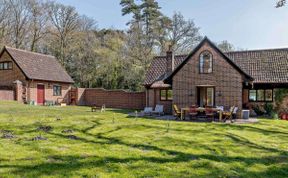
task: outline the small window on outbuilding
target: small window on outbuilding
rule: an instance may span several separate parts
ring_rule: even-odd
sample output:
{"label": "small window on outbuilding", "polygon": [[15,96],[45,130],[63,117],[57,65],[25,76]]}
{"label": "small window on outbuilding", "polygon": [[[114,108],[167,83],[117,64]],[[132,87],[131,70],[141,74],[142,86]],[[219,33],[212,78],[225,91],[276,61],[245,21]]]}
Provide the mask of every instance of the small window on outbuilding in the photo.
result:
{"label": "small window on outbuilding", "polygon": [[56,96],[61,96],[62,94],[62,87],[59,85],[53,85],[53,95]]}
{"label": "small window on outbuilding", "polygon": [[1,62],[0,65],[0,70],[11,70],[12,68],[12,62],[10,61],[6,61],[8,62]]}
{"label": "small window on outbuilding", "polygon": [[199,72],[205,74],[207,74],[212,73],[213,69],[213,59],[212,55],[209,51],[205,51],[200,54],[199,65]]}

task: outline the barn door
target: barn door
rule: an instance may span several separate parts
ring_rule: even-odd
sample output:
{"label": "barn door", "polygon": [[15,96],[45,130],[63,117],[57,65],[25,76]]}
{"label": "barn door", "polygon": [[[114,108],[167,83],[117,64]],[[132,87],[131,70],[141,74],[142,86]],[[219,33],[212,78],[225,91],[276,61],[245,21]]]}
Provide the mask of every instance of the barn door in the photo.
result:
{"label": "barn door", "polygon": [[42,105],[44,104],[45,100],[45,86],[43,85],[38,84],[37,87],[37,104]]}

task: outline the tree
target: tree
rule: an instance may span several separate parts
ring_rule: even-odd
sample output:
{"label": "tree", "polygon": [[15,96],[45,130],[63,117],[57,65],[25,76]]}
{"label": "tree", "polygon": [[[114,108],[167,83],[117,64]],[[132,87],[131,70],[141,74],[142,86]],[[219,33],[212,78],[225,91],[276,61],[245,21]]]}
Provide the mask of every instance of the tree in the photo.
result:
{"label": "tree", "polygon": [[222,50],[224,52],[228,52],[236,50],[235,49],[234,45],[230,43],[226,40],[223,41],[217,44],[218,48]]}
{"label": "tree", "polygon": [[167,21],[162,24],[167,24],[163,26],[162,25],[161,29],[165,29],[159,36],[158,34],[158,38],[160,47],[160,50],[162,54],[166,52],[168,48],[169,45],[171,45],[174,51],[179,54],[188,52],[189,51],[197,44],[198,44],[202,37],[199,32],[200,28],[195,25],[194,21],[190,19],[186,20],[182,14],[178,12],[174,14],[171,20],[167,19],[165,20]]}
{"label": "tree", "polygon": [[9,21],[10,27],[9,29],[11,33],[10,34],[10,40],[12,41],[12,45],[17,48],[22,47],[23,47],[25,38],[27,38],[28,31],[30,27],[31,14],[29,10],[29,2],[31,1],[15,0],[9,0],[5,2],[7,2],[9,9]]}
{"label": "tree", "polygon": [[66,61],[70,58],[68,57],[69,51],[69,49],[70,45],[74,39],[73,38],[76,31],[79,26],[78,25],[79,16],[74,7],[69,6],[65,6],[54,2],[50,2],[48,5],[48,13],[50,21],[53,27],[55,27],[50,30],[50,34],[51,34],[55,37],[52,41],[52,43],[54,43],[49,45],[53,46],[53,51],[56,56],[60,61],[61,64],[67,68],[69,61]]}
{"label": "tree", "polygon": [[47,11],[44,10],[47,8],[47,4],[44,3],[40,1],[34,0],[30,0],[29,2],[29,6],[31,14],[30,37],[29,41],[30,43],[30,50],[33,51],[37,51],[36,48],[37,44],[40,40],[44,38],[44,37],[48,32],[47,24],[48,18]]}
{"label": "tree", "polygon": [[286,0],[278,0],[276,3],[276,8],[279,8],[285,6],[286,2]]}

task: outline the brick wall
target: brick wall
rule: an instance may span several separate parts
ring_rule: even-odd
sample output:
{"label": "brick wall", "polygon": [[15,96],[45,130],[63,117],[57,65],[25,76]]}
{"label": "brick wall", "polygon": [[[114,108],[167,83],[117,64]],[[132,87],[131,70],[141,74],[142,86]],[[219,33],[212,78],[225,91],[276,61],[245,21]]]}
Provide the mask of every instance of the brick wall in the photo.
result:
{"label": "brick wall", "polygon": [[14,91],[12,90],[0,90],[0,101],[4,101],[2,100],[7,101],[13,101],[14,99]]}
{"label": "brick wall", "polygon": [[[181,69],[173,78],[173,103],[177,104],[180,107],[186,107],[197,103],[197,86],[205,86],[207,85],[215,87],[215,105],[223,106],[227,109],[232,106],[237,106],[242,111],[242,75],[225,60],[222,56],[206,43],[199,49]],[[212,53],[213,57],[213,72],[210,74],[199,74],[199,57],[201,53],[206,50]]]}
{"label": "brick wall", "polygon": [[152,107],[154,108],[157,104],[162,105],[163,105],[164,109],[164,112],[168,114],[171,114],[172,112],[172,101],[161,101],[160,98],[160,89],[148,89],[146,90],[147,94],[147,98],[148,102],[147,101],[147,106]]}
{"label": "brick wall", "polygon": [[78,103],[87,105],[88,106],[94,105],[98,106],[102,106],[104,103],[106,107],[113,108],[134,109],[142,109],[145,107],[146,97],[145,92],[129,92],[122,90],[115,90],[95,89],[80,89],[82,88],[78,89]]}
{"label": "brick wall", "polygon": [[[28,82],[27,91],[27,101],[33,101],[37,102],[37,86],[38,84],[46,86],[45,87],[45,100],[54,101],[58,103],[63,102],[61,101],[68,103],[69,98],[69,94],[68,93],[71,88],[71,86],[70,84],[54,82],[36,81],[30,81]],[[53,85],[58,85],[62,87],[62,89],[61,96],[53,96]]]}
{"label": "brick wall", "polygon": [[13,86],[13,82],[16,80],[19,80],[24,83],[26,82],[24,74],[22,72],[17,66],[8,54],[9,53],[4,52],[2,56],[0,56],[0,62],[8,61],[12,61],[12,69],[10,70],[0,70],[0,86]]}

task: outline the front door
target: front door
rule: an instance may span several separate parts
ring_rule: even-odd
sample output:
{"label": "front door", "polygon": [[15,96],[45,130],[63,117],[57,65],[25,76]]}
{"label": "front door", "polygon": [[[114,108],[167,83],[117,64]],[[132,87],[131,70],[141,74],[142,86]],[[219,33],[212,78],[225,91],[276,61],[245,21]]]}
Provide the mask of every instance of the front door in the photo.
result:
{"label": "front door", "polygon": [[215,100],[214,102],[215,96],[215,92],[214,87],[197,87],[197,100],[198,106],[203,107],[209,106],[213,107],[215,104]]}
{"label": "front door", "polygon": [[45,86],[43,85],[38,84],[37,87],[37,104],[42,105],[44,104],[45,100]]}

